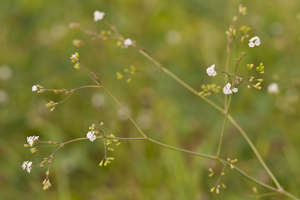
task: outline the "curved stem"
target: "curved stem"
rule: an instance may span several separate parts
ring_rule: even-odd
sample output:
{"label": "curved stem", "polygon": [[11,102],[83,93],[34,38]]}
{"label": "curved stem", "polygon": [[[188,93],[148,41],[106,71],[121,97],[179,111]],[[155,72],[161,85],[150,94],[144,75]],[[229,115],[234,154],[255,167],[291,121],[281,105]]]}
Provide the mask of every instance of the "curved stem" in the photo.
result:
{"label": "curved stem", "polygon": [[151,61],[158,67],[164,71],[166,73],[173,78],[183,86],[190,91],[201,98],[208,103],[214,107],[218,110],[222,112],[224,112],[224,110],[219,106],[215,104],[215,103],[208,99],[198,95],[198,91],[194,89],[179,78],[171,72],[164,67],[157,61],[151,56],[143,49],[139,48],[135,46],[133,47],[136,49],[143,55]]}
{"label": "curved stem", "polygon": [[220,152],[222,143],[225,130],[226,126],[226,124],[229,112],[230,105],[232,97],[232,95],[231,93],[228,104],[226,107],[227,108],[224,120],[222,129],[220,139],[218,148],[217,153],[217,157],[219,157]]}
{"label": "curved stem", "polygon": [[118,105],[124,112],[130,120],[141,134],[145,139],[147,138],[146,134],[142,131],[136,123],[127,112],[119,102],[106,88],[102,87],[103,90],[111,96]]}
{"label": "curved stem", "polygon": [[262,165],[269,175],[276,185],[278,189],[282,189],[281,185],[279,183],[273,174],[267,166],[263,160],[255,147],[252,142],[249,138],[245,132],[237,123],[229,114],[228,117],[228,118],[232,123],[240,132],[243,136],[252,149],[255,154]]}
{"label": "curved stem", "polygon": [[[130,138],[114,137],[104,136],[105,135],[96,137],[100,139],[103,138],[132,141],[135,140],[141,140],[145,141],[145,140],[154,144],[167,148],[181,152],[205,158],[207,158],[215,160],[221,163],[225,166],[229,166],[233,164],[222,159],[209,155],[199,153],[184,149],[179,148],[162,143],[150,138],[139,137],[135,138]],[[247,174],[236,166],[233,166],[233,169],[238,172],[247,179],[265,188],[285,195],[295,200],[299,200],[298,198],[287,192],[282,189],[275,188],[255,179]],[[65,145],[74,142],[84,140],[88,140],[88,138],[78,138],[60,144],[62,145],[52,153],[52,155]]]}

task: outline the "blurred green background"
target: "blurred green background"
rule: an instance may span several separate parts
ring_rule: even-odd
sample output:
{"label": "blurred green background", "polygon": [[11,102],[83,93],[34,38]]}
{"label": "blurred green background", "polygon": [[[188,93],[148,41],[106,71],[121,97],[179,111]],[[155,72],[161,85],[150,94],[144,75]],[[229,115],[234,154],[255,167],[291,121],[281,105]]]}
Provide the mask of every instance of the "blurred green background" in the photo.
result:
{"label": "blurred green background", "polygon": [[[39,84],[47,88],[74,88],[93,83],[84,73],[74,69],[69,58],[76,50],[80,53],[81,63],[100,77],[101,81],[130,112],[132,116],[148,136],[161,142],[201,153],[215,155],[223,122],[223,115],[180,85],[132,48],[124,49],[116,46],[116,41],[95,41],[78,30],[68,29],[69,22],[79,22],[84,28],[98,32],[107,29],[102,22],[93,22],[93,12],[97,9],[106,13],[105,19],[116,26],[124,36],[135,40],[137,45],[144,48],[167,68],[199,91],[202,84],[220,83],[224,76],[208,77],[205,71],[208,66],[215,64],[217,68],[224,68],[226,53],[226,32],[241,3],[248,8],[248,14],[237,22],[236,27],[247,25],[253,27],[249,36],[260,36],[262,46],[249,50],[241,64],[237,74],[245,77],[247,73],[246,63],[265,64],[263,90],[248,89],[244,85],[233,97],[230,113],[248,134],[267,164],[285,189],[298,197],[300,182],[299,86],[293,85],[293,81],[299,78],[300,32],[300,2],[296,0],[237,1],[198,0],[180,1],[137,0],[91,1],[47,1],[29,0],[15,1],[1,0],[0,5],[0,154],[0,199],[75,199],[199,199],[203,200],[218,199],[253,199],[252,187],[256,185],[230,169],[226,169],[223,181],[227,188],[217,195],[209,191],[217,182],[222,167],[219,163],[167,149],[141,141],[123,143],[110,154],[116,158],[109,167],[100,168],[98,164],[104,156],[103,140],[77,142],[67,145],[55,154],[50,171],[51,188],[43,192],[42,185],[47,167],[34,169],[30,174],[20,168],[24,160],[31,160],[36,164],[53,152],[56,147],[42,148],[32,155],[24,145],[27,136],[39,135],[41,140],[51,140],[61,142],[85,136],[91,123],[104,122],[103,132],[121,137],[136,137],[140,136],[131,122],[124,117],[111,97],[97,89],[79,90],[67,101],[51,112],[44,105],[51,100],[56,102],[65,99],[65,94],[55,95],[51,92],[38,94],[31,92],[31,85]],[[237,166],[252,176],[267,184],[272,182],[239,132],[228,122],[220,157],[238,158]],[[131,83],[126,83],[126,79],[117,80],[115,72],[121,71],[133,64],[139,72],[133,76]],[[273,82],[279,83],[280,95],[268,95],[266,86]],[[223,105],[223,94],[208,97],[219,105]],[[86,45],[78,48],[71,45],[74,39],[86,40]],[[208,177],[210,167],[214,169],[216,176]],[[278,195],[263,199],[288,199]],[[230,65],[234,67],[234,59],[237,54],[233,52]],[[249,48],[245,42],[240,49],[245,51]],[[270,192],[257,186],[259,193]]]}

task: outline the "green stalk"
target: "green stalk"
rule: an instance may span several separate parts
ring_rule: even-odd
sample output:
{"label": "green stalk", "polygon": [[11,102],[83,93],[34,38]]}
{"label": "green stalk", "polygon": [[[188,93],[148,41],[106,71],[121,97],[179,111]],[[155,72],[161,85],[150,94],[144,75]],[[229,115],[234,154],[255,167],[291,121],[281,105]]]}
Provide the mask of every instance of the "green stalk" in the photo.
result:
{"label": "green stalk", "polygon": [[219,159],[219,156],[221,148],[222,143],[225,130],[226,126],[226,124],[229,112],[230,105],[232,97],[232,95],[231,93],[229,100],[228,105],[227,107],[226,105],[227,109],[224,120],[222,129],[220,139],[218,148],[217,152],[217,156]]}
{"label": "green stalk", "polygon": [[106,88],[102,87],[103,90],[111,96],[118,105],[124,112],[127,116],[137,129],[144,138],[147,139],[148,137],[146,135],[139,127],[131,117],[126,111],[116,98],[109,92]]}
{"label": "green stalk", "polygon": [[245,132],[237,123],[229,114],[228,118],[232,123],[240,132],[246,140],[247,142],[250,146],[260,162],[269,175],[276,185],[276,186],[279,190],[283,188],[281,186],[273,174],[267,166],[263,160],[255,147]]}

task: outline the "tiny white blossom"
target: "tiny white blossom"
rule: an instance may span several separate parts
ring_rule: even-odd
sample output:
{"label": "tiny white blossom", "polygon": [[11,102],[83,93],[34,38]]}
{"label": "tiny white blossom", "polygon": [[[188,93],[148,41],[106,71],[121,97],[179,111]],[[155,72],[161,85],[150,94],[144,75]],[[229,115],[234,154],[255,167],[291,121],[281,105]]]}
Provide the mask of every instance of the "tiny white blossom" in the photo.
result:
{"label": "tiny white blossom", "polygon": [[249,44],[248,44],[250,48],[253,48],[255,46],[259,46],[261,44],[260,39],[258,36],[256,36],[252,37],[249,41]]}
{"label": "tiny white blossom", "polygon": [[252,48],[256,45],[252,42],[251,42],[248,44],[250,48]]}
{"label": "tiny white blossom", "polygon": [[259,46],[261,44],[260,40],[256,40],[254,44],[257,46]]}
{"label": "tiny white blossom", "polygon": [[37,91],[38,87],[37,89],[37,85],[33,85],[35,86],[32,86],[32,92]]}
{"label": "tiny white blossom", "polygon": [[105,14],[104,12],[96,11],[94,13],[94,21],[96,22],[103,19],[103,18]]}
{"label": "tiny white blossom", "polygon": [[31,136],[27,137],[27,142],[32,148],[34,143],[34,142],[39,139],[39,136]]}
{"label": "tiny white blossom", "polygon": [[133,44],[132,40],[128,38],[129,39],[124,40],[124,47],[127,48],[127,47],[132,45]]}
{"label": "tiny white blossom", "polygon": [[273,83],[269,85],[268,86],[268,92],[271,93],[278,93],[279,92],[279,88],[277,83]]}
{"label": "tiny white blossom", "polygon": [[22,165],[23,170],[25,170],[25,168],[26,168],[29,161],[24,161]]}
{"label": "tiny white blossom", "polygon": [[223,91],[223,92],[225,95],[232,94],[231,85],[229,82],[228,84],[224,86]]}
{"label": "tiny white blossom", "polygon": [[238,92],[238,88],[234,88],[233,87],[232,92],[237,93]]}
{"label": "tiny white blossom", "polygon": [[86,136],[92,143],[96,138],[95,131],[89,131],[86,135]]}
{"label": "tiny white blossom", "polygon": [[260,40],[258,36],[256,36],[252,37],[249,41],[250,42],[252,42],[256,40]]}
{"label": "tiny white blossom", "polygon": [[27,168],[26,169],[29,174],[31,171],[31,167],[32,163],[31,161],[27,164]]}
{"label": "tiny white blossom", "polygon": [[24,161],[21,167],[22,167],[24,171],[26,169],[29,174],[31,171],[32,162],[30,161]]}
{"label": "tiny white blossom", "polygon": [[208,76],[213,76],[213,77],[217,75],[217,72],[213,69],[215,68],[215,64],[211,65],[211,66],[207,68],[206,73],[207,71]]}
{"label": "tiny white blossom", "polygon": [[77,59],[77,56],[74,54],[72,54],[70,58],[71,60],[76,59]]}

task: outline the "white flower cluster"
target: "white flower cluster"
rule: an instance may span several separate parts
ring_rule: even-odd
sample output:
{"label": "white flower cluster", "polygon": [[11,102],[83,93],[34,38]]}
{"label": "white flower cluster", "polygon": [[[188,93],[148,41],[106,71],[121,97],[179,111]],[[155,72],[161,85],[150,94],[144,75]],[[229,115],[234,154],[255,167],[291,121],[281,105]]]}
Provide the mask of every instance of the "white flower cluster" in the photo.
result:
{"label": "white flower cluster", "polygon": [[229,82],[225,87],[224,85],[223,92],[225,95],[232,94],[232,92],[237,93],[238,92],[238,88],[235,88],[231,89],[231,85]]}
{"label": "white flower cluster", "polygon": [[96,11],[94,13],[94,21],[96,22],[103,19],[103,18],[105,14],[104,12]]}
{"label": "white flower cluster", "polygon": [[30,161],[24,161],[22,165],[23,170],[25,170],[26,169],[29,174],[31,171],[32,162]]}
{"label": "white flower cluster", "polygon": [[34,142],[39,139],[39,136],[31,136],[27,137],[27,142],[32,148],[34,143]]}
{"label": "white flower cluster", "polygon": [[217,75],[217,72],[213,69],[215,68],[215,64],[211,65],[211,66],[207,68],[206,73],[207,71],[208,76],[213,76],[213,77]]}
{"label": "white flower cluster", "polygon": [[277,94],[279,92],[279,88],[277,83],[273,83],[269,85],[268,86],[268,91],[269,93],[273,93]]}
{"label": "white flower cluster", "polygon": [[86,135],[86,136],[92,143],[96,138],[95,131],[89,131]]}
{"label": "white flower cluster", "polygon": [[129,48],[127,47],[130,46],[133,44],[132,40],[128,38],[129,39],[124,40],[124,44],[123,44],[125,48]]}
{"label": "white flower cluster", "polygon": [[256,37],[252,37],[249,41],[249,44],[248,44],[250,48],[252,48],[256,46],[259,46],[261,43],[260,38],[258,36],[254,36]]}

